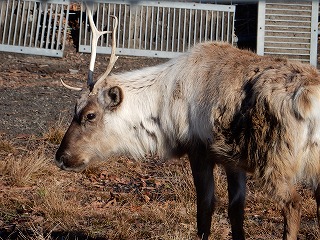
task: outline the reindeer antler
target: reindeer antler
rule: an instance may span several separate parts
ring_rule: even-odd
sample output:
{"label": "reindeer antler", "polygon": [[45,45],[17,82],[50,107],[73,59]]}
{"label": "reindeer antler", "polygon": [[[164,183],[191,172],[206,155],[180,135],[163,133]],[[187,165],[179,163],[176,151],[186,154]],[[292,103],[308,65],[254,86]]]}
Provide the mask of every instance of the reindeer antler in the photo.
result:
{"label": "reindeer antler", "polygon": [[[98,31],[94,23],[91,10],[89,6],[86,4],[90,26],[92,31],[91,55],[91,56],[89,68],[88,79],[87,84],[91,92],[91,94],[95,94],[98,87],[97,87],[108,75],[111,71],[115,63],[118,58],[115,54],[116,44],[116,32],[118,24],[118,20],[116,16],[110,16],[115,19],[115,23],[113,29],[113,31]],[[110,59],[109,63],[106,70],[104,74],[102,74],[96,82],[93,81],[93,77],[94,65],[96,57],[97,46],[99,37],[107,33],[112,33],[112,47]]]}
{"label": "reindeer antler", "polygon": [[[89,87],[90,93],[91,94],[95,94],[98,88],[97,86],[108,76],[112,69],[115,63],[118,58],[119,57],[115,55],[116,45],[116,32],[118,24],[118,18],[115,16],[111,15],[111,17],[115,19],[115,22],[113,27],[113,31],[100,31],[97,29],[93,20],[92,12],[88,4],[86,2],[86,10],[88,17],[90,26],[92,33],[91,51],[91,55],[89,67],[89,71],[88,75],[87,86]],[[93,78],[94,66],[96,58],[98,41],[99,37],[107,33],[112,33],[112,46],[110,59],[106,71],[100,76],[96,82],[94,82]],[[67,88],[73,90],[81,91],[82,89],[83,88],[73,87],[67,84],[61,79],[60,79],[62,84]]]}

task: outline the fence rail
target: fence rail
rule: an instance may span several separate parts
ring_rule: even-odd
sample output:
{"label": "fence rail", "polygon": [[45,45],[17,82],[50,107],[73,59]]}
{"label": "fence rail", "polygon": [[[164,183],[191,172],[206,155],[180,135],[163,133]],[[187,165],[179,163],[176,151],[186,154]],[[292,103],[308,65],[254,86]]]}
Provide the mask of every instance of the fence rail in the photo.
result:
{"label": "fence rail", "polygon": [[0,1],[0,51],[15,52],[31,54],[51,56],[58,57],[62,57],[65,46],[69,8],[69,3],[63,0],[57,1],[13,0],[15,1],[9,0],[5,1]]}
{"label": "fence rail", "polygon": [[[111,15],[117,16],[119,21],[117,37],[117,54],[158,57],[170,58],[190,49],[193,45],[199,42],[210,41],[225,41],[233,43],[235,6],[231,5],[201,4],[194,3],[150,1],[140,1],[136,4],[130,4],[130,1],[106,1],[95,3],[93,7],[94,19],[99,30],[111,30],[113,25]],[[80,24],[79,52],[90,52],[90,40],[91,36],[87,18],[85,14],[84,5],[80,8],[83,13],[81,15]],[[110,45],[111,41],[110,36],[103,36],[98,43],[97,53],[111,53]]]}

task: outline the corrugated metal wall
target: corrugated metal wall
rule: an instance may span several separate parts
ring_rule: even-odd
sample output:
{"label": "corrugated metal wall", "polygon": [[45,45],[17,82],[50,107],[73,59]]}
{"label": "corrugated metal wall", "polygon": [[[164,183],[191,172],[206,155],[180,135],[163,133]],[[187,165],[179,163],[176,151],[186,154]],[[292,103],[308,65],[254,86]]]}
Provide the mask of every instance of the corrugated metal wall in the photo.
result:
{"label": "corrugated metal wall", "polygon": [[317,52],[318,30],[318,12],[319,4],[318,0],[308,1],[275,1],[268,0],[259,2],[258,32],[257,53],[261,55],[272,55],[286,57],[288,58],[305,62],[309,62],[313,65],[317,66]]}

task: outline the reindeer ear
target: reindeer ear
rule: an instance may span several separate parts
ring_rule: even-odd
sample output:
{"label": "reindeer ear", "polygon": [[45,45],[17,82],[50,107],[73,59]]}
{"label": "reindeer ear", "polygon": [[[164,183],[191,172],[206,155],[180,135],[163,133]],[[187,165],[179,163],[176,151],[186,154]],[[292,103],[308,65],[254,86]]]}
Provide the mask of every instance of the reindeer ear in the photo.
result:
{"label": "reindeer ear", "polygon": [[98,99],[102,100],[103,104],[104,105],[106,109],[113,110],[118,107],[121,103],[123,98],[122,95],[122,91],[120,87],[116,86],[104,90],[102,95],[103,100],[100,98]]}

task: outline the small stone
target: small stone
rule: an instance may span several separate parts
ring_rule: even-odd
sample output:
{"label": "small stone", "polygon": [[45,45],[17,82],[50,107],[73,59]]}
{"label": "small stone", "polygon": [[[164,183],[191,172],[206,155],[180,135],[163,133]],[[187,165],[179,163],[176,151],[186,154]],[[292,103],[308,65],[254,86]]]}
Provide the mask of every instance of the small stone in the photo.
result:
{"label": "small stone", "polygon": [[73,69],[69,69],[69,71],[71,74],[75,74],[79,72],[79,70]]}

